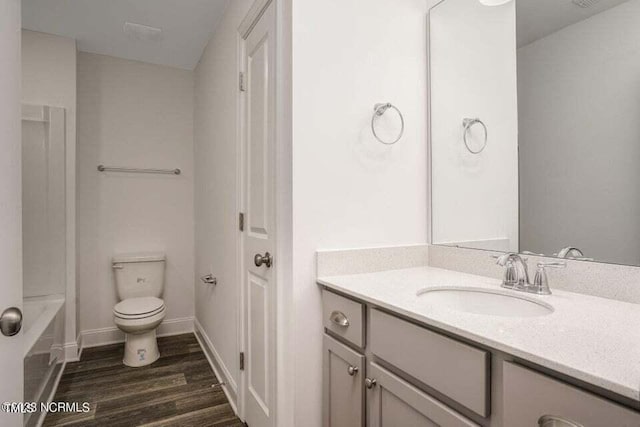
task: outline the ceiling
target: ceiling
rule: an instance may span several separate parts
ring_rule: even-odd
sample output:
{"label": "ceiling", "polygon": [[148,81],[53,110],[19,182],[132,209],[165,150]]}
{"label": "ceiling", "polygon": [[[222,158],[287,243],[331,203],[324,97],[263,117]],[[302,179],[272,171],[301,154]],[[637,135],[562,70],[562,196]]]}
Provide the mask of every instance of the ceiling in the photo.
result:
{"label": "ceiling", "polygon": [[516,0],[517,18],[517,46],[521,47],[570,25],[576,23],[596,14],[625,2],[626,0],[600,0],[591,6],[586,8],[579,7],[570,0]]}
{"label": "ceiling", "polygon": [[[22,25],[25,29],[74,38],[80,51],[95,53],[193,70],[201,56],[204,48],[222,17],[229,0],[22,0]],[[125,22],[129,22],[162,29],[160,40],[154,41],[139,40],[126,35],[123,30]]]}

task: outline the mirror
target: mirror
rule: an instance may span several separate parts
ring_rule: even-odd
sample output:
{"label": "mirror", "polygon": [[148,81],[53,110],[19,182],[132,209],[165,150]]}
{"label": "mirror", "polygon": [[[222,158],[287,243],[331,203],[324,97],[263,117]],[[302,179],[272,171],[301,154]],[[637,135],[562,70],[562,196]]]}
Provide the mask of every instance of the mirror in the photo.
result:
{"label": "mirror", "polygon": [[520,252],[640,266],[640,114],[640,0],[516,0],[489,3],[476,0],[443,0],[429,11],[430,146],[431,168],[431,243],[481,249]]}

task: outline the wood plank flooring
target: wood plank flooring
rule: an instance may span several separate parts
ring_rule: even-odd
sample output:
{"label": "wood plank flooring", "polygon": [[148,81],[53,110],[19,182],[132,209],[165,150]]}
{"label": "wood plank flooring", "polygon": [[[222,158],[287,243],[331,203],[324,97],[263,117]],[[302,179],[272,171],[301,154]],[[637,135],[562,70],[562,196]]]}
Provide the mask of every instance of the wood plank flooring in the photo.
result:
{"label": "wood plank flooring", "polygon": [[130,427],[135,426],[156,427],[163,426],[200,427],[204,426],[227,427],[244,427],[243,423],[236,417],[223,391],[219,386],[212,388],[218,381],[210,367],[203,351],[193,334],[158,338],[158,343],[161,356],[159,360],[145,367],[131,368],[123,365],[124,343],[85,349],[80,361],[67,364],[54,398],[55,402],[89,402],[91,410],[86,413],[48,413],[43,426],[89,426]]}

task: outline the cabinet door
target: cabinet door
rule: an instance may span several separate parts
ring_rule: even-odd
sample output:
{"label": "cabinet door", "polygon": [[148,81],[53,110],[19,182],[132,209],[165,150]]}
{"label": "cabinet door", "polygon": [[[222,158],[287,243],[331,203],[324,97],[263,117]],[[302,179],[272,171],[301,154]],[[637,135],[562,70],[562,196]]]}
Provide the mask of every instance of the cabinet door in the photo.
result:
{"label": "cabinet door", "polygon": [[324,397],[323,406],[323,427],[357,427],[364,426],[364,391],[363,380],[365,372],[364,357],[358,353],[325,334],[324,339],[324,356],[323,367],[324,371],[323,388]]}
{"label": "cabinet door", "polygon": [[369,363],[367,370],[367,378],[371,381],[375,380],[374,384],[368,391],[367,399],[369,427],[432,427],[436,426],[453,427],[470,427],[478,425],[459,414],[452,409],[388,371],[374,363]]}
{"label": "cabinet door", "polygon": [[620,427],[640,427],[640,413],[623,407],[610,401],[526,368],[505,361],[503,368],[503,387],[504,425],[511,427],[522,427],[537,426],[546,417],[559,417],[585,427],[615,426]]}

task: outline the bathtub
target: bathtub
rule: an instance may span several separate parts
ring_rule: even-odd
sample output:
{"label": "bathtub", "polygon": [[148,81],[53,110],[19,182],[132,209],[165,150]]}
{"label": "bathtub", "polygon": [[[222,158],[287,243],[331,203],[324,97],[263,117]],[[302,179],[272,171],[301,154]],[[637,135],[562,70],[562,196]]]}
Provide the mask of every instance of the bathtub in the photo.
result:
{"label": "bathtub", "polygon": [[48,331],[50,325],[60,311],[65,301],[63,295],[51,295],[53,296],[33,297],[28,297],[23,300],[23,320],[24,342],[24,354],[25,358],[32,350],[38,350],[34,348],[38,344],[45,331]]}

